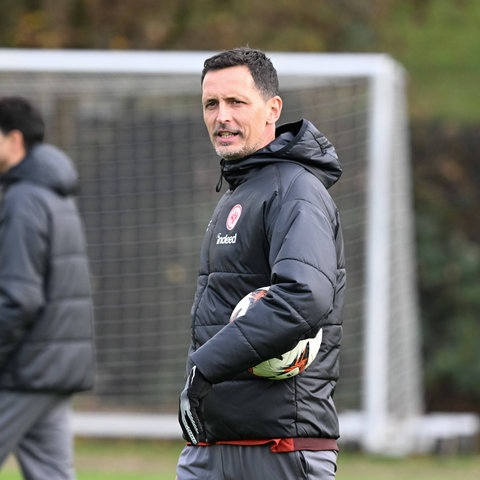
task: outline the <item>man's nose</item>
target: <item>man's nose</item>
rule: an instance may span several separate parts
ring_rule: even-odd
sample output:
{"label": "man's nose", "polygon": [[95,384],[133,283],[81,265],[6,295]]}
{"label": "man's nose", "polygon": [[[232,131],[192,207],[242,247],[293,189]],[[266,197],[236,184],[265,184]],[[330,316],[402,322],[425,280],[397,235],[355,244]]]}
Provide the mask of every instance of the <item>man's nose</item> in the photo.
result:
{"label": "man's nose", "polygon": [[231,120],[231,110],[228,104],[226,103],[221,102],[218,106],[217,115],[217,119],[218,123],[225,123]]}

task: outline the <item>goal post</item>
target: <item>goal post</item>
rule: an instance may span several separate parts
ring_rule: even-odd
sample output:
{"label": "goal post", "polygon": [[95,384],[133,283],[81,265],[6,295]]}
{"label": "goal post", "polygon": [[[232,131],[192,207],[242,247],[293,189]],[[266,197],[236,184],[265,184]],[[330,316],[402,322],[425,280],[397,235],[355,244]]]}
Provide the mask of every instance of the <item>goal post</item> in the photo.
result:
{"label": "goal post", "polygon": [[384,63],[383,68],[371,81],[372,102],[369,135],[369,185],[367,227],[367,249],[365,331],[365,386],[364,395],[365,427],[363,445],[366,450],[373,452],[407,452],[415,443],[412,424],[417,421],[423,409],[420,349],[420,332],[417,308],[417,285],[415,271],[415,253],[413,227],[412,191],[408,139],[408,118],[406,114],[405,77],[399,66],[392,62]]}
{"label": "goal post", "polygon": [[[85,219],[95,296],[96,336],[98,356],[97,385],[93,393],[78,396],[74,424],[77,434],[164,437],[180,436],[175,420],[178,394],[183,384],[184,365],[189,334],[189,310],[195,288],[198,254],[203,233],[219,194],[214,191],[220,168],[201,121],[200,76],[204,60],[216,52],[171,51],[167,52],[0,49],[0,88],[3,95],[24,95],[35,101],[45,113],[49,140],[67,151],[76,163],[81,176],[80,208]],[[405,453],[414,446],[416,420],[423,414],[423,402],[413,234],[413,216],[406,102],[406,75],[401,65],[385,54],[329,54],[269,52],[278,73],[284,106],[280,124],[306,116],[335,144],[345,173],[332,191],[343,223],[348,280],[340,379],[335,397],[340,417],[341,441],[354,441],[369,452]]]}

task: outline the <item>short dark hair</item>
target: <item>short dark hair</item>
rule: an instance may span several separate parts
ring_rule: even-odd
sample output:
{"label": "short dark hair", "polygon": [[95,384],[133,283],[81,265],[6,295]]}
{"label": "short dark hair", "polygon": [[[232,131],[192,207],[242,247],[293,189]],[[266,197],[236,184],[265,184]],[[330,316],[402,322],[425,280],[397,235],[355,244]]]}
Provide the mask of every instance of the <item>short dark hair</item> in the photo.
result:
{"label": "short dark hair", "polygon": [[279,94],[279,85],[277,72],[269,58],[262,51],[246,47],[240,47],[219,53],[205,60],[201,79],[202,85],[205,76],[209,71],[222,69],[237,66],[244,66],[248,67],[254,81],[256,87],[267,99]]}
{"label": "short dark hair", "polygon": [[13,130],[17,130],[21,132],[23,136],[26,150],[28,150],[38,143],[43,142],[45,133],[45,125],[42,116],[37,108],[25,98],[12,96],[13,97],[0,97],[0,129],[5,135]]}

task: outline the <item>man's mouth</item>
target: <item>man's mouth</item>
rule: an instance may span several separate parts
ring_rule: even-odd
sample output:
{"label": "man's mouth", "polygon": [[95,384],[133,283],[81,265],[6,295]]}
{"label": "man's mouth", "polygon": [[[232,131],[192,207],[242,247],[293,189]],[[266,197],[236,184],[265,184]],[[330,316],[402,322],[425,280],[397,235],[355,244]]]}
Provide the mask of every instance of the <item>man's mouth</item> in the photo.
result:
{"label": "man's mouth", "polygon": [[216,136],[222,139],[229,139],[234,137],[238,135],[238,132],[235,132],[222,130],[216,132]]}

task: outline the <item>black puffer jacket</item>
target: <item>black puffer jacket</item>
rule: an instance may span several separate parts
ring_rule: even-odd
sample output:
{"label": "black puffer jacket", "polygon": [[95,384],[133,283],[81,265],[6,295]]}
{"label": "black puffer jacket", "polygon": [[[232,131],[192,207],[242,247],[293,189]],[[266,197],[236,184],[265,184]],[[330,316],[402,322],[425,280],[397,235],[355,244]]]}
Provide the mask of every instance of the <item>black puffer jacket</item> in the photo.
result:
{"label": "black puffer jacket", "polygon": [[0,389],[70,393],[92,388],[94,369],[94,354],[92,332],[93,309],[91,298],[89,274],[83,228],[73,196],[77,189],[77,175],[72,164],[65,154],[53,146],[44,144],[34,147],[22,162],[5,173],[0,179],[4,191],[0,206]]}
{"label": "black puffer jacket", "polygon": [[[199,278],[192,311],[192,343],[189,355],[188,368],[194,363],[214,387],[204,401],[207,441],[303,437],[337,438],[339,434],[337,416],[332,398],[339,372],[339,351],[342,333],[342,314],[346,279],[342,235],[337,209],[327,190],[342,174],[333,145],[309,122],[304,120],[277,128],[277,138],[267,147],[249,157],[237,161],[223,162],[223,175],[230,187],[218,204],[208,227],[201,252]],[[260,379],[249,374],[248,368],[291,349],[301,339],[313,336],[323,328],[323,343],[317,358],[304,372],[290,379],[278,381]],[[271,284],[269,292],[242,317],[229,324],[230,314],[239,300],[254,289]]]}

